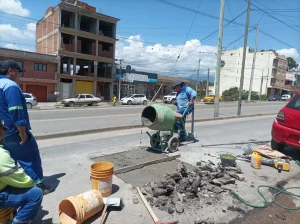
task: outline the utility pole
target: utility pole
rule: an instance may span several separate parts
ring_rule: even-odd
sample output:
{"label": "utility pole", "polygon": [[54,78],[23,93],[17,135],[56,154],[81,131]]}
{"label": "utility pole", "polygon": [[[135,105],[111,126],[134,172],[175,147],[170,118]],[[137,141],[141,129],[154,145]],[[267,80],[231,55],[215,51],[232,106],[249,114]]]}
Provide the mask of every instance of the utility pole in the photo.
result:
{"label": "utility pole", "polygon": [[248,32],[249,23],[250,11],[250,4],[251,0],[248,0],[248,4],[247,15],[245,31],[244,40],[243,58],[242,62],[242,66],[240,82],[239,94],[238,105],[237,116],[241,115],[242,98],[243,90],[244,79],[245,63],[247,51],[246,53],[247,46]]}
{"label": "utility pole", "polygon": [[209,94],[209,81],[210,73],[209,75],[210,69],[211,68],[208,68],[208,72],[207,81],[206,92],[206,96],[210,95]]}
{"label": "utility pole", "polygon": [[256,55],[258,44],[258,32],[259,26],[257,23],[256,28],[256,34],[255,47],[254,49],[253,60],[251,74],[250,84],[249,89],[248,98],[248,102],[252,101],[251,100],[251,96],[253,81],[255,66]]}
{"label": "utility pole", "polygon": [[122,70],[122,63],[123,59],[120,59],[120,72],[119,76],[118,91],[118,99],[120,103],[121,97],[121,84]]}
{"label": "utility pole", "polygon": [[268,80],[269,76],[269,67],[268,69],[268,74],[266,76],[266,93],[265,91],[266,98],[268,95],[268,84],[269,78]]}
{"label": "utility pole", "polygon": [[263,73],[264,72],[262,69],[262,75],[261,80],[260,91],[259,96],[261,102],[261,95],[262,91],[263,79],[264,78]]}
{"label": "utility pole", "polygon": [[199,59],[198,64],[198,72],[196,86],[196,100],[198,97],[198,91],[199,81],[200,71],[200,67],[201,59]]}
{"label": "utility pole", "polygon": [[215,89],[215,93],[214,112],[214,117],[218,117],[219,115],[219,103],[220,81],[221,63],[222,48],[223,32],[224,11],[225,0],[221,0],[220,14],[219,27],[218,46],[217,62],[216,67],[216,74]]}

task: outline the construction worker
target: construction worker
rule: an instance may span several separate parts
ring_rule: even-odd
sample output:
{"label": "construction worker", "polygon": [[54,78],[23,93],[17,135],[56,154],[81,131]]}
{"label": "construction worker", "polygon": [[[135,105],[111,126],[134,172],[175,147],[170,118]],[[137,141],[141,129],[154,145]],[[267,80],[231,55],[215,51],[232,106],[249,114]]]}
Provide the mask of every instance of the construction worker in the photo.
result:
{"label": "construction worker", "polygon": [[114,106],[115,106],[117,101],[117,97],[114,95],[112,99],[113,105]]}
{"label": "construction worker", "polygon": [[19,79],[19,72],[24,72],[14,60],[3,60],[0,73],[0,113],[5,125],[9,128],[6,132],[3,143],[5,149],[9,151],[12,158],[19,163],[26,173],[33,180],[35,184],[43,190],[44,194],[50,193],[43,183],[43,172],[40,155],[37,143],[30,131],[31,129],[28,112],[26,105],[26,101],[22,92],[22,91],[17,83]]}
{"label": "construction worker", "polygon": [[[175,104],[177,107],[177,113],[183,115],[182,119],[185,126],[186,116],[189,114],[194,110],[194,101],[196,97],[196,92],[191,88],[185,85],[185,83],[179,80],[178,80],[174,82],[173,87],[173,89],[176,93],[177,91]],[[179,133],[179,141],[183,143],[186,139],[184,128],[179,120],[176,124],[176,128],[181,130]]]}
{"label": "construction worker", "polygon": [[[9,152],[0,145],[0,209],[12,208],[18,211],[11,224],[23,223],[24,224],[29,224],[33,220],[40,208],[43,198],[43,192],[40,188],[36,187],[33,181],[29,176],[24,173],[23,169],[19,168],[11,157]],[[3,140],[5,132],[8,128],[0,120],[0,142]]]}

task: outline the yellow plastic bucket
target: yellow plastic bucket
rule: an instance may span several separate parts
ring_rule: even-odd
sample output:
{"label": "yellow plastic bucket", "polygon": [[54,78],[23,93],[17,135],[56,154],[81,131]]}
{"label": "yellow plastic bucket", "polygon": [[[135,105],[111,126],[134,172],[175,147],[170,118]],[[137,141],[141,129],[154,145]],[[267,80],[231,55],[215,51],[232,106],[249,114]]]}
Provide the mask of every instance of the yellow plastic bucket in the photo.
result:
{"label": "yellow plastic bucket", "polygon": [[10,224],[13,219],[13,213],[14,209],[12,208],[8,208],[6,209],[0,209],[0,223],[3,224]]}
{"label": "yellow plastic bucket", "polygon": [[102,196],[106,197],[112,194],[112,180],[114,171],[114,167],[113,163],[109,162],[97,162],[91,165],[91,173],[92,189],[98,190],[102,195]]}
{"label": "yellow plastic bucket", "polygon": [[91,190],[75,196],[73,196],[69,197],[61,201],[59,205],[59,217],[62,224],[80,224],[101,211],[102,210],[104,206],[103,199],[99,191],[95,190]]}
{"label": "yellow plastic bucket", "polygon": [[262,157],[258,152],[253,152],[251,156],[251,166],[256,169],[261,169]]}

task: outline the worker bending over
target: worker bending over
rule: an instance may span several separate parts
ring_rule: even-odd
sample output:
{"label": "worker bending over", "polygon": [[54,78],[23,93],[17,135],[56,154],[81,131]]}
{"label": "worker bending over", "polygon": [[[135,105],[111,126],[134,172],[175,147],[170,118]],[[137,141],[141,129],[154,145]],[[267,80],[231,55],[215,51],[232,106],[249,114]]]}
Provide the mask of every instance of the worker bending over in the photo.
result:
{"label": "worker bending over", "polygon": [[[175,105],[177,106],[177,110],[176,112],[182,115],[182,121],[185,126],[186,116],[195,110],[194,109],[194,101],[196,97],[196,92],[191,88],[185,85],[184,82],[178,80],[174,82],[173,87],[174,91],[177,92],[176,97]],[[184,142],[186,137],[185,134],[184,127],[182,127],[181,121],[177,121],[179,122],[176,122],[176,128],[181,130],[179,133],[179,140],[180,142]],[[186,110],[187,106],[189,108]]]}
{"label": "worker bending over", "polygon": [[[13,208],[18,211],[11,224],[29,224],[33,220],[37,213],[41,205],[43,197],[43,191],[39,187],[35,187],[35,183],[33,181],[28,175],[24,173],[23,169],[19,168],[11,157],[9,152],[0,145],[0,209]],[[8,129],[4,125],[2,121],[0,121],[0,144],[4,137],[4,132]]]}

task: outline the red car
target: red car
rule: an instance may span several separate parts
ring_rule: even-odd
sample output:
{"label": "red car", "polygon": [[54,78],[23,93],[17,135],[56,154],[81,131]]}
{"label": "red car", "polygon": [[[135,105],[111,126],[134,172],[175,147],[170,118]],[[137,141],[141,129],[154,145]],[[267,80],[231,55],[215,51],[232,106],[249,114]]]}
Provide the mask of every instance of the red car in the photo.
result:
{"label": "red car", "polygon": [[300,150],[300,93],[298,93],[286,104],[284,108],[280,110],[273,124],[272,129],[272,138],[271,145],[272,149],[282,151],[286,145]]}

